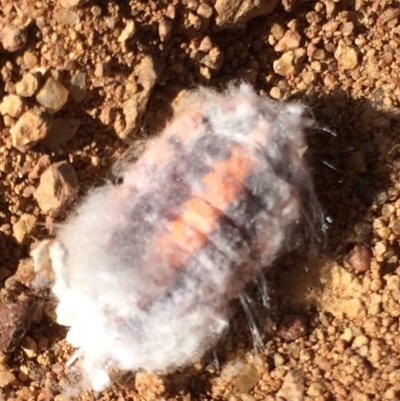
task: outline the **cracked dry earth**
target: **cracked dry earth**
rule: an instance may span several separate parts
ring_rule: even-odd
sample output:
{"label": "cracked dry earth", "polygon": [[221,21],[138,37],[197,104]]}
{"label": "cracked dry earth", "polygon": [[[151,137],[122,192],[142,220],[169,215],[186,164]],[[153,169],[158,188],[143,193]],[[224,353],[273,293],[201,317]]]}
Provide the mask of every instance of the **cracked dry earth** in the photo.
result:
{"label": "cracked dry earth", "polygon": [[[400,400],[400,267],[400,133],[399,114],[400,52],[399,3],[393,0],[257,0],[122,0],[0,0],[0,342],[0,400],[83,400],[203,400],[256,401]],[[209,354],[192,366],[163,377],[143,373],[116,375],[114,386],[98,396],[88,391],[73,391],[74,379],[65,363],[74,351],[65,342],[66,329],[55,324],[54,301],[49,293],[32,288],[34,274],[29,252],[42,240],[54,234],[73,206],[88,190],[112,178],[111,169],[129,146],[132,160],[139,156],[148,138],[158,133],[171,116],[172,105],[181,92],[201,84],[220,88],[233,79],[249,81],[260,94],[284,101],[297,100],[306,103],[319,128],[309,139],[308,153],[319,200],[327,222],[315,232],[315,244],[300,240],[297,249],[281,257],[266,273],[272,290],[270,312],[257,305],[257,289],[248,289],[255,294],[255,314],[267,315],[258,322],[265,349],[254,352],[249,325],[239,305],[233,304],[231,329],[215,350],[220,368]]]}

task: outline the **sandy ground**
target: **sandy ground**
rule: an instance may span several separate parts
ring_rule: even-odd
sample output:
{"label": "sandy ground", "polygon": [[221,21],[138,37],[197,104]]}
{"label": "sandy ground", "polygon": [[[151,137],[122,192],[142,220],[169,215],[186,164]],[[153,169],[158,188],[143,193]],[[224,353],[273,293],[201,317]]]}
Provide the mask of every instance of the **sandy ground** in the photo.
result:
{"label": "sandy ground", "polygon": [[[201,85],[222,87],[232,80],[247,80],[264,96],[304,102],[317,128],[309,138],[308,153],[318,198],[326,219],[308,239],[298,238],[299,245],[266,271],[271,290],[271,311],[257,304],[257,288],[249,289],[256,300],[255,310],[265,348],[254,353],[249,325],[239,304],[232,306],[232,327],[215,351],[219,368],[210,354],[196,364],[164,378],[141,373],[118,376],[111,389],[98,396],[100,400],[213,400],[246,401],[355,400],[400,400],[400,296],[399,241],[400,235],[399,126],[398,122],[400,39],[398,3],[394,0],[310,1],[293,0],[250,2],[199,0],[146,1],[0,0],[0,263],[1,296],[0,313],[0,400],[63,400],[71,396],[71,375],[64,365],[73,352],[64,340],[66,329],[55,324],[54,301],[46,292],[32,289],[33,270],[29,253],[39,242],[53,234],[72,206],[91,188],[112,178],[111,168],[129,146],[132,159],[140,155],[147,138],[158,133],[171,116],[173,101],[180,92]],[[78,399],[95,399],[91,391],[74,391]]]}

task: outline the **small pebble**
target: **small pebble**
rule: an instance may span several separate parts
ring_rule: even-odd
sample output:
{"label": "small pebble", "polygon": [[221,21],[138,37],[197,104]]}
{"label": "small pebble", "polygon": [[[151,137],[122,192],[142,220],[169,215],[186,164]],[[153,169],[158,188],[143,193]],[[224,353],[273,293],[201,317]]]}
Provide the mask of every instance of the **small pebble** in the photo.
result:
{"label": "small pebble", "polygon": [[5,26],[0,32],[0,41],[3,48],[7,51],[13,53],[24,49],[27,43],[27,34],[25,28],[10,24]]}
{"label": "small pebble", "polygon": [[229,0],[215,0],[214,7],[217,16],[216,21],[216,26],[220,29],[235,29],[242,28],[246,25],[247,21],[258,16],[270,14],[279,2],[279,0],[257,1]]}
{"label": "small pebble", "polygon": [[65,210],[77,196],[79,189],[79,181],[73,168],[69,163],[62,161],[52,165],[41,175],[39,185],[34,194],[34,196],[42,212],[56,214]]}
{"label": "small pebble", "polygon": [[326,387],[322,384],[317,382],[313,383],[312,382],[307,391],[307,395],[311,397],[316,397],[320,396],[326,391]]}
{"label": "small pebble", "polygon": [[86,73],[82,72],[77,72],[79,73],[74,74],[71,79],[69,88],[69,92],[71,96],[75,102],[80,103],[86,98],[87,95],[86,78],[87,80]]}
{"label": "small pebble", "polygon": [[28,297],[27,295],[21,294],[17,300],[2,299],[0,303],[0,352],[8,353],[14,350],[21,340],[24,334],[29,327],[32,320],[34,310],[36,309],[38,302],[35,297]]}
{"label": "small pebble", "polygon": [[55,12],[54,17],[59,24],[67,25],[69,26],[73,26],[79,23],[80,22],[80,18],[78,14],[75,11],[67,9],[61,9],[56,14]]}
{"label": "small pebble", "polygon": [[34,146],[41,140],[45,138],[49,131],[51,125],[52,119],[50,115],[41,109],[36,107],[29,110],[22,115],[14,126],[10,130],[12,145],[21,152],[25,153]]}
{"label": "small pebble", "polygon": [[37,354],[37,345],[35,341],[31,337],[27,336],[21,341],[21,347],[25,355],[30,359],[36,356]]}
{"label": "small pebble", "polygon": [[125,27],[118,38],[118,42],[123,43],[127,41],[128,39],[132,38],[136,31],[136,28],[134,20],[128,20],[126,23]]}
{"label": "small pebble", "polygon": [[290,51],[286,52],[278,59],[273,62],[273,68],[275,73],[279,75],[286,76],[290,76],[294,74],[300,67],[305,56],[305,50],[301,48],[294,51]]}
{"label": "small pebble", "polygon": [[212,7],[205,3],[201,3],[197,9],[197,14],[202,17],[207,19],[211,17],[213,13],[213,11]]}
{"label": "small pebble", "polygon": [[32,97],[36,92],[38,88],[39,84],[39,83],[38,79],[36,75],[31,73],[28,73],[23,76],[22,80],[16,83],[15,87],[17,95],[23,97]]}
{"label": "small pebble", "polygon": [[308,322],[306,316],[294,315],[287,315],[282,321],[278,330],[278,335],[286,341],[292,341],[303,336],[307,333],[308,326]]}
{"label": "small pebble", "polygon": [[357,244],[351,252],[349,258],[349,262],[352,267],[356,272],[361,273],[365,273],[370,269],[372,254],[371,250],[365,246]]}
{"label": "small pebble", "polygon": [[19,219],[13,226],[13,234],[18,243],[23,243],[33,231],[35,229],[36,225],[37,219],[34,215],[25,213]]}
{"label": "small pebble", "polygon": [[53,114],[62,109],[67,101],[68,97],[68,90],[60,83],[56,81],[53,77],[49,77],[37,94],[36,97],[37,102],[47,109],[51,113]]}
{"label": "small pebble", "polygon": [[282,53],[299,48],[301,40],[301,37],[299,33],[291,30],[287,30],[283,36],[275,46],[274,49],[277,52],[282,52]]}
{"label": "small pebble", "polygon": [[7,115],[13,118],[19,118],[22,114],[24,110],[24,103],[22,99],[17,95],[11,94],[12,95],[7,95],[3,97],[3,99],[0,104],[0,114],[4,116],[5,115]]}
{"label": "small pebble", "polygon": [[161,21],[159,25],[158,30],[159,37],[161,42],[164,42],[168,40],[170,36],[172,29],[172,25],[170,21],[166,19],[162,21]]}
{"label": "small pebble", "polygon": [[298,401],[304,401],[305,390],[304,379],[303,375],[301,371],[289,371],[286,375],[284,379],[283,383],[277,394],[278,397],[283,400]]}
{"label": "small pebble", "polygon": [[0,371],[0,388],[4,388],[12,384],[16,381],[16,377],[11,372],[5,371]]}
{"label": "small pebble", "polygon": [[357,52],[353,48],[348,46],[343,40],[340,40],[338,45],[334,54],[335,59],[338,61],[340,67],[346,70],[351,70],[356,68],[359,65]]}

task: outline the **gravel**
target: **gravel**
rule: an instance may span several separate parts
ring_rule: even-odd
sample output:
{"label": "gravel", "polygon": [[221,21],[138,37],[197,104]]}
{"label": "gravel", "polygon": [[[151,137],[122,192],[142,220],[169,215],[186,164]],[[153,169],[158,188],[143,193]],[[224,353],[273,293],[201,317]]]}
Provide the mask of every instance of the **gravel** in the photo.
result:
{"label": "gravel", "polygon": [[159,132],[170,116],[173,102],[184,91],[199,85],[222,87],[232,80],[244,79],[252,83],[260,94],[282,100],[295,100],[307,104],[314,130],[310,133],[307,153],[314,176],[316,192],[326,219],[323,227],[312,227],[300,233],[292,249],[267,273],[272,304],[268,313],[258,301],[258,288],[249,288],[265,349],[254,353],[250,326],[238,304],[232,306],[232,327],[215,351],[221,369],[215,366],[211,355],[193,366],[165,377],[143,373],[122,375],[115,372],[115,386],[99,396],[100,401],[134,399],[259,401],[334,400],[353,401],[396,400],[400,398],[400,279],[399,256],[400,225],[399,24],[400,12],[394,0],[341,2],[332,0],[269,0],[259,1],[195,0],[110,2],[73,0],[15,2],[2,0],[0,22],[0,281],[0,399],[16,400],[63,401],[71,396],[90,401],[95,396],[76,385],[75,370],[64,365],[74,351],[66,345],[64,329],[54,324],[54,302],[43,286],[33,286],[29,255],[42,239],[50,237],[74,204],[89,189],[111,178],[111,168],[128,146],[137,158],[147,138]]}

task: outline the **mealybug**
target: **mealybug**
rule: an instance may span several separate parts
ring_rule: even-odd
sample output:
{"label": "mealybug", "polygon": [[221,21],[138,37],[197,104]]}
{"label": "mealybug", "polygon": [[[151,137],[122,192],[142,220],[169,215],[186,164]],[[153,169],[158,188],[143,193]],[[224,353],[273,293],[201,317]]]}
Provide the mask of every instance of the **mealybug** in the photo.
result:
{"label": "mealybug", "polygon": [[147,149],[138,162],[124,166],[121,185],[108,184],[91,192],[59,232],[57,238],[50,246],[50,255],[55,275],[54,293],[59,299],[57,310],[59,324],[70,326],[67,340],[80,350],[83,367],[95,390],[103,390],[109,383],[108,369],[134,370],[141,368],[162,373],[194,361],[215,343],[228,325],[228,306],[230,301],[240,295],[246,285],[276,258],[302,215],[304,195],[312,191],[309,173],[302,154],[305,149],[303,108],[296,104],[282,104],[259,96],[246,84],[220,93],[207,89],[200,89],[189,94],[174,118],[160,136],[149,142]]}

